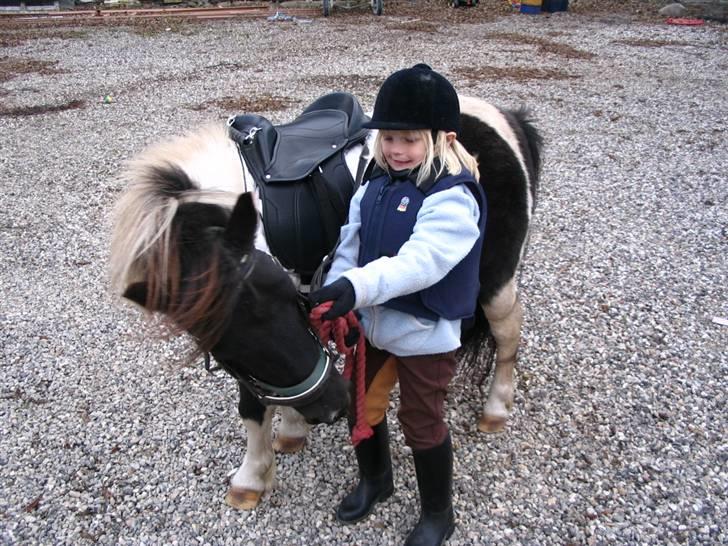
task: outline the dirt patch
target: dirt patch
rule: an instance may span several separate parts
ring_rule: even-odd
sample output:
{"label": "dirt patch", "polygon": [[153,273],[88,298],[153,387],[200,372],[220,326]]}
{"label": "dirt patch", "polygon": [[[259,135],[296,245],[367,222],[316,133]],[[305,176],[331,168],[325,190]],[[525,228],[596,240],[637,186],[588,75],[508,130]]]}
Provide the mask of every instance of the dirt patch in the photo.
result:
{"label": "dirt patch", "polygon": [[30,20],[10,18],[6,20],[0,19],[0,46],[12,47],[31,40],[54,38],[59,39],[83,39],[88,38],[88,31],[78,27],[104,27],[128,31],[143,36],[153,36],[168,32],[190,35],[196,32],[200,24],[206,24],[205,20],[181,16],[167,17],[126,16],[116,15],[112,17],[70,17],[59,20],[50,17]]}
{"label": "dirt patch", "polygon": [[334,76],[323,75],[304,78],[302,80],[303,84],[324,87],[328,89],[336,89],[349,92],[356,95],[360,94],[375,93],[379,88],[384,80],[384,76],[380,76],[353,74],[339,74]]}
{"label": "dirt patch", "polygon": [[427,1],[415,1],[385,2],[385,15],[407,16],[433,22],[438,26],[445,26],[451,23],[461,23],[491,21],[514,11],[506,0],[484,0],[476,7],[466,7],[452,8],[449,1],[439,0],[431,0]]}
{"label": "dirt patch", "polygon": [[[160,74],[150,77],[142,78],[126,85],[124,92],[128,93],[146,89],[156,84],[174,83],[182,85],[187,82],[194,81],[202,77],[209,78],[210,74],[225,73],[236,71],[250,70],[250,66],[239,63],[227,61],[222,62],[199,68],[193,71],[182,73],[166,73]],[[204,104],[192,108],[200,110],[205,108]]]}
{"label": "dirt patch", "polygon": [[64,73],[68,71],[55,68],[59,61],[44,61],[29,59],[9,57],[2,57],[0,60],[0,82],[4,82],[23,74],[28,74],[35,73],[45,75]]}
{"label": "dirt patch", "polygon": [[16,107],[4,107],[0,106],[0,117],[22,117],[46,114],[76,109],[81,109],[86,107],[86,102],[82,100],[73,100],[67,103],[54,105],[50,104]]}
{"label": "dirt patch", "polygon": [[639,21],[651,21],[664,20],[664,17],[660,16],[658,12],[663,6],[671,2],[660,0],[571,0],[569,4],[569,11],[576,14],[601,17],[606,16],[620,16]]}
{"label": "dirt patch", "polygon": [[657,48],[665,46],[688,46],[695,45],[688,42],[682,41],[659,40],[645,39],[621,39],[619,40],[613,40],[611,43],[627,45],[627,46],[646,47],[653,47]]}
{"label": "dirt patch", "polygon": [[228,96],[204,102],[198,105],[189,107],[193,110],[205,110],[211,107],[217,108],[230,113],[239,112],[272,112],[286,110],[291,106],[300,102],[300,101],[286,97],[281,97],[264,94],[253,97],[249,96],[235,97]]}
{"label": "dirt patch", "polygon": [[13,30],[7,23],[0,24],[0,47],[15,47],[23,44],[28,41],[40,39],[59,39],[63,40],[70,39],[84,39],[88,37],[88,31],[75,29],[56,29],[20,28]]}
{"label": "dirt patch", "polygon": [[552,41],[542,38],[516,33],[491,33],[486,36],[490,39],[504,41],[513,44],[521,44],[535,46],[539,54],[550,54],[572,59],[582,59],[586,60],[594,58],[595,54],[581,50],[575,48],[566,44]]}
{"label": "dirt patch", "polygon": [[[500,17],[517,13],[508,0],[480,0],[479,6],[451,8],[449,0],[387,0],[384,4],[384,15],[389,16],[399,16],[418,19],[422,21],[431,22],[441,29],[445,29],[448,24],[479,23],[496,20]],[[582,15],[599,17],[620,16],[632,21],[665,20],[658,13],[659,9],[665,5],[665,0],[570,0],[568,11]],[[370,21],[372,16],[367,7],[354,10],[334,9],[330,19],[355,24],[358,19]],[[551,16],[544,13],[541,17]]]}
{"label": "dirt patch", "polygon": [[556,80],[577,79],[581,77],[580,75],[574,75],[562,71],[542,68],[504,67],[480,66],[482,67],[465,67],[453,69],[453,73],[472,81],[473,83],[484,80],[491,81],[502,79],[508,79],[517,81],[538,80]]}
{"label": "dirt patch", "polygon": [[406,32],[416,32],[437,33],[438,31],[439,25],[434,22],[422,20],[423,19],[415,19],[411,20],[406,20],[398,22],[394,22],[385,24],[385,29],[390,30],[398,30]]}
{"label": "dirt patch", "polygon": [[121,23],[132,33],[145,37],[150,37],[170,32],[189,36],[196,32],[198,20],[179,17],[158,18],[144,17],[142,18],[130,18],[122,20]]}

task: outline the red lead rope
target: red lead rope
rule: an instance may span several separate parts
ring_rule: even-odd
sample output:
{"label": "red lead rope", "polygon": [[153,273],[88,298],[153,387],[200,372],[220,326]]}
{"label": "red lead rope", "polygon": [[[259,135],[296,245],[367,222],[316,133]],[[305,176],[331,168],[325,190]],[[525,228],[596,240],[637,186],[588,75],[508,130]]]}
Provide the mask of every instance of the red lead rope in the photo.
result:
{"label": "red lead rope", "polygon": [[[363,440],[370,438],[373,434],[373,430],[367,423],[365,417],[365,341],[362,329],[355,314],[351,311],[344,316],[331,320],[324,320],[320,317],[331,308],[333,302],[324,302],[312,310],[310,314],[310,322],[316,330],[322,343],[334,342],[339,353],[345,355],[345,363],[342,376],[347,380],[353,380],[355,384],[355,424],[351,433],[351,441],[355,447]],[[356,345],[352,347],[348,347],[345,342],[345,337],[353,327],[359,330],[359,334]]]}

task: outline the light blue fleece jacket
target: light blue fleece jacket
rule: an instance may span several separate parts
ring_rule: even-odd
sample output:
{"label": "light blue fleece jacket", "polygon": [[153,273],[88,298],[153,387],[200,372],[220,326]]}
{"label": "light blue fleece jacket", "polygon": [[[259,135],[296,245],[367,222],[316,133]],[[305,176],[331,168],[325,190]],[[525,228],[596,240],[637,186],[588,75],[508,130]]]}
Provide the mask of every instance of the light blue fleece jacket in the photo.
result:
{"label": "light blue fleece jacket", "polygon": [[425,198],[419,211],[413,233],[395,257],[381,257],[362,267],[357,267],[360,243],[359,237],[361,224],[360,203],[366,189],[365,185],[358,189],[351,201],[348,222],[341,229],[341,240],[325,283],[329,284],[343,276],[352,283],[356,294],[355,307],[361,313],[361,323],[367,338],[372,345],[398,356],[428,355],[452,351],[460,347],[461,321],[441,319],[434,321],[416,317],[381,305],[393,298],[422,290],[437,283],[469,253],[479,236],[478,220],[480,213],[478,204],[470,191],[463,185],[437,192]]}

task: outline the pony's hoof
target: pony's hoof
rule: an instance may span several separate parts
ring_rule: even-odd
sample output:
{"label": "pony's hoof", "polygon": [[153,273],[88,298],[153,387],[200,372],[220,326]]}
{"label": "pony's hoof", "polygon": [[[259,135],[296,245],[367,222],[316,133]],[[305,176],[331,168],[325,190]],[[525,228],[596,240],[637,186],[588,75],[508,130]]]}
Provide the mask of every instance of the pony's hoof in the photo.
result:
{"label": "pony's hoof", "polygon": [[251,510],[257,507],[264,492],[247,489],[230,487],[225,497],[225,503],[233,508],[240,510]]}
{"label": "pony's hoof", "polygon": [[306,443],[306,437],[295,437],[277,436],[273,442],[273,447],[276,452],[285,453],[295,453],[302,450]]}
{"label": "pony's hoof", "polygon": [[478,429],[482,432],[489,433],[493,433],[502,432],[505,428],[507,418],[494,416],[483,415],[480,419],[478,425]]}

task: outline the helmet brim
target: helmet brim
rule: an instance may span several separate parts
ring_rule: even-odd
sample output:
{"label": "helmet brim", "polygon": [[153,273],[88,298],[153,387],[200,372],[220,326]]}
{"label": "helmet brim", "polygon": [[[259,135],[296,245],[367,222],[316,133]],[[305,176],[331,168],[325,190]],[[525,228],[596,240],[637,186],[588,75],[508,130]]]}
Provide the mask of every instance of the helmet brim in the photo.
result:
{"label": "helmet brim", "polygon": [[430,128],[423,124],[380,121],[372,120],[362,125],[363,128],[370,129],[393,130],[425,130]]}

